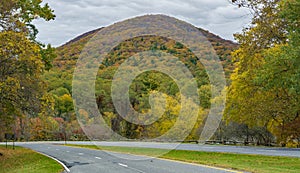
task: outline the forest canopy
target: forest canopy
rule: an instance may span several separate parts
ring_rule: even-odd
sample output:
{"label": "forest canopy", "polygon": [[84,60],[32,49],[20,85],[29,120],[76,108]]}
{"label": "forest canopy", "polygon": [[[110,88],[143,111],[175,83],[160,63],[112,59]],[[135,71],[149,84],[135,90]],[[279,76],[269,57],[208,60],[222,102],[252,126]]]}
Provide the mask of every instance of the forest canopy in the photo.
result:
{"label": "forest canopy", "polygon": [[[222,123],[212,139],[219,142],[230,141],[241,141],[245,144],[252,143],[258,145],[277,145],[293,147],[300,147],[300,16],[300,0],[232,0],[231,2],[240,8],[247,8],[252,16],[251,24],[247,26],[239,33],[235,34],[236,43],[221,38],[203,29],[199,29],[212,45],[220,59],[224,69],[227,83],[224,93],[227,101]],[[82,109],[78,110],[74,109],[72,94],[72,87],[73,73],[78,59],[85,46],[94,35],[103,28],[88,32],[55,49],[36,40],[38,29],[33,24],[33,20],[40,19],[47,21],[55,19],[54,11],[48,5],[40,0],[3,0],[0,5],[0,122],[0,126],[3,130],[0,134],[0,140],[3,140],[4,133],[15,133],[18,140],[86,140],[87,138],[77,120],[75,112],[89,125],[85,130],[99,132],[95,139],[108,139],[109,134],[95,128],[91,125],[98,120],[87,110]],[[183,44],[167,38],[152,35],[133,38],[122,42],[111,50],[99,68],[96,80],[96,88],[86,88],[95,90],[95,102],[107,125],[120,135],[129,139],[135,139],[154,138],[163,134],[171,128],[176,121],[180,107],[180,100],[179,89],[173,79],[162,73],[155,71],[144,73],[136,77],[130,87],[129,96],[131,106],[137,111],[143,113],[149,112],[152,106],[149,102],[149,98],[157,93],[162,93],[168,107],[161,118],[150,126],[139,125],[127,122],[118,115],[111,98],[111,86],[114,75],[119,67],[125,60],[141,51],[153,51],[157,50],[174,55],[188,68],[196,79],[200,103],[200,111],[196,113],[191,109],[191,113],[199,115],[197,121],[186,140],[198,140],[210,109],[211,104],[223,98],[212,98],[211,89],[213,88],[203,65],[198,61],[196,56]],[[158,104],[163,101],[157,98]],[[155,107],[160,111],[160,107]]]}

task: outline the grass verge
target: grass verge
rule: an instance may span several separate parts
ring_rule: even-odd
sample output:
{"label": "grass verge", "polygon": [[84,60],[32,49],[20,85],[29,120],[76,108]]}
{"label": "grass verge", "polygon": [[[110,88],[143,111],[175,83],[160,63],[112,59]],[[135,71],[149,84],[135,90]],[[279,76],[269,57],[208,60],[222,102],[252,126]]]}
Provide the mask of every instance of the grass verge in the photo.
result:
{"label": "grass verge", "polygon": [[8,146],[8,149],[4,146],[0,146],[0,153],[2,154],[0,157],[0,173],[23,173],[27,172],[34,173],[59,173],[63,171],[64,170],[62,166],[60,164],[53,160],[45,156],[33,151],[32,150],[20,147],[15,147],[15,150],[12,149],[12,146]]}
{"label": "grass verge", "polygon": [[[164,155],[160,156],[160,158],[182,161],[192,163],[201,164],[218,167],[244,171],[258,173],[300,173],[300,158],[287,157],[269,156],[258,155],[242,154],[225,153],[211,152],[193,151],[177,150],[173,150]],[[103,146],[99,147],[90,145],[68,145],[66,146],[80,147],[92,149],[98,149],[123,153],[139,155],[154,156],[165,151],[164,149],[139,148],[127,147],[111,147]]]}

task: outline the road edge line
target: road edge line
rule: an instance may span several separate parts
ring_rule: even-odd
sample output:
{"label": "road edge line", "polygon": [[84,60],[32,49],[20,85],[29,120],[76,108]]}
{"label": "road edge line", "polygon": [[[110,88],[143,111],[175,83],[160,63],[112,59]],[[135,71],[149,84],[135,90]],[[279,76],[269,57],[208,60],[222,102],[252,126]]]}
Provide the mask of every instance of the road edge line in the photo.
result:
{"label": "road edge line", "polygon": [[171,162],[175,162],[183,164],[187,164],[201,167],[214,169],[217,170],[225,171],[235,173],[244,173],[243,171],[231,169],[229,168],[225,168],[213,166],[202,164],[189,162],[177,160],[174,160],[166,158],[156,158],[154,159],[167,161]]}
{"label": "road edge line", "polygon": [[36,151],[36,152],[49,158],[54,160],[60,164],[61,165],[62,165],[66,172],[67,171],[68,173],[71,172],[69,168],[63,163],[59,160],[51,156],[44,153],[43,153]]}

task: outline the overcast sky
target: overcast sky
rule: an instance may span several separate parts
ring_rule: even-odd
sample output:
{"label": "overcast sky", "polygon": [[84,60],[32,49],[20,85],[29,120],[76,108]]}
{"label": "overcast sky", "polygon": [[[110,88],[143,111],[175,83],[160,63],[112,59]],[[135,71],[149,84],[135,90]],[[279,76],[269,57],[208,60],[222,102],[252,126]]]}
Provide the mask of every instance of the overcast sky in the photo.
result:
{"label": "overcast sky", "polygon": [[54,21],[46,22],[42,20],[38,20],[34,22],[40,31],[37,39],[45,43],[50,43],[54,46],[58,46],[63,44],[81,34],[94,29],[109,25],[122,20],[146,14],[163,14],[175,17],[207,30],[220,36],[226,39],[233,40],[233,34],[242,30],[242,28],[248,25],[251,17],[250,12],[246,9],[240,9],[230,3],[229,0],[43,0],[49,4],[51,8],[55,10],[56,18]]}

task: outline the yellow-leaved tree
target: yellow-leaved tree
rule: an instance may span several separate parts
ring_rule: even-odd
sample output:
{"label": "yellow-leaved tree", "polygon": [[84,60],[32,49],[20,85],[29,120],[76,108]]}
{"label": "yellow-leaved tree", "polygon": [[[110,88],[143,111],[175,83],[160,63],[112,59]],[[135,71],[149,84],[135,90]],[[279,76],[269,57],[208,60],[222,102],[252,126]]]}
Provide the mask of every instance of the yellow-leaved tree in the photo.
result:
{"label": "yellow-leaved tree", "polygon": [[[33,19],[42,18],[48,21],[54,19],[54,15],[48,4],[42,5],[42,0],[6,0],[1,2],[0,7],[0,125],[2,132],[11,132],[16,130],[16,122],[22,123],[22,121],[16,121],[17,117],[32,116],[36,116],[40,113],[46,113],[47,111],[45,107],[52,104],[44,104],[41,102],[47,102],[51,101],[51,98],[47,96],[45,83],[42,80],[41,76],[43,72],[51,67],[51,61],[54,57],[52,46],[45,46],[35,41],[37,30],[32,23]],[[2,133],[0,136],[3,137]]]}
{"label": "yellow-leaved tree", "polygon": [[283,1],[277,0],[272,1],[264,0],[262,1],[232,0],[240,6],[245,6],[250,8],[254,14],[251,25],[240,34],[236,35],[236,39],[240,42],[240,48],[233,53],[236,63],[236,68],[231,77],[232,82],[228,89],[227,102],[225,117],[226,121],[233,121],[246,124],[251,127],[263,127],[271,132],[276,136],[277,142],[284,146],[290,139],[299,141],[299,134],[295,133],[299,129],[291,129],[287,127],[298,122],[300,109],[299,108],[299,93],[300,88],[299,81],[299,38],[300,34],[299,29],[299,0],[287,0]]}

